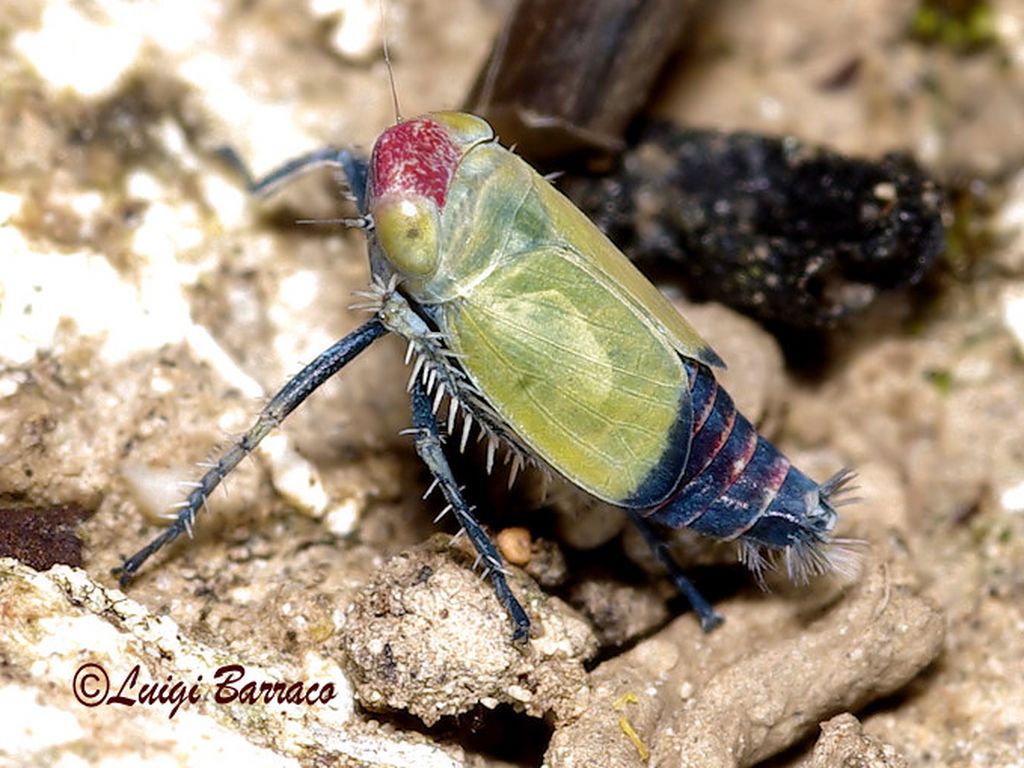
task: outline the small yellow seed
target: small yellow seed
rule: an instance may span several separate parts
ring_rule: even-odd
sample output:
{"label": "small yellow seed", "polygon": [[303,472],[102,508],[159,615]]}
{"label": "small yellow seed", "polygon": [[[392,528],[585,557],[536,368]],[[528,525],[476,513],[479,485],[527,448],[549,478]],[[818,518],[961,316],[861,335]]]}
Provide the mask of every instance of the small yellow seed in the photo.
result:
{"label": "small yellow seed", "polygon": [[513,565],[522,566],[527,564],[531,558],[532,541],[530,532],[524,527],[510,527],[502,530],[497,534],[496,539],[497,546],[505,560]]}

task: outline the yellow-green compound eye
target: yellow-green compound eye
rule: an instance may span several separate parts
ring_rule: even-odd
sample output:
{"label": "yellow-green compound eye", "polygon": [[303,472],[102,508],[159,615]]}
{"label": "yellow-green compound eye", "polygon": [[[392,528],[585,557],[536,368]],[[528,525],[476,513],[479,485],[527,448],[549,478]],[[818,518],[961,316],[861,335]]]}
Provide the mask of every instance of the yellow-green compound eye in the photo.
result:
{"label": "yellow-green compound eye", "polygon": [[477,144],[495,140],[494,130],[488,122],[478,116],[467,113],[447,111],[431,113],[430,118],[445,127],[452,141],[465,150]]}
{"label": "yellow-green compound eye", "polygon": [[438,265],[438,218],[436,205],[426,197],[402,197],[380,200],[373,208],[374,230],[386,256],[398,271],[412,277],[425,277],[434,273]]}

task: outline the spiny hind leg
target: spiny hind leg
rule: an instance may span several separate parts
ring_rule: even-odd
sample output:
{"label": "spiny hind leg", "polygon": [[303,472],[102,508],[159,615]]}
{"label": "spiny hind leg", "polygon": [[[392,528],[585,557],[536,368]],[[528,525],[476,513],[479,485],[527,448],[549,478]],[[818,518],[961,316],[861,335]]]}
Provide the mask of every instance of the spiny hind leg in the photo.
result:
{"label": "spiny hind leg", "polygon": [[455,480],[443,451],[437,421],[431,399],[421,378],[417,376],[412,383],[412,416],[416,450],[437,482],[456,517],[488,570],[497,598],[508,614],[513,624],[513,643],[525,643],[529,635],[530,621],[526,613],[509,588],[504,571],[504,565],[494,545],[472,513]]}
{"label": "spiny hind leg", "polygon": [[676,585],[677,589],[684,595],[699,618],[703,631],[709,632],[721,624],[724,620],[684,574],[669,552],[667,546],[660,535],[645,518],[635,510],[627,510],[632,521]]}
{"label": "spiny hind leg", "polygon": [[125,561],[121,567],[114,569],[122,586],[126,586],[146,560],[164,546],[177,538],[184,532],[190,532],[196,516],[212,492],[239,463],[256,448],[262,439],[322,384],[387,331],[379,319],[374,318],[327,349],[286,384],[261,411],[254,425],[210,467],[181,505],[176,518],[161,534]]}

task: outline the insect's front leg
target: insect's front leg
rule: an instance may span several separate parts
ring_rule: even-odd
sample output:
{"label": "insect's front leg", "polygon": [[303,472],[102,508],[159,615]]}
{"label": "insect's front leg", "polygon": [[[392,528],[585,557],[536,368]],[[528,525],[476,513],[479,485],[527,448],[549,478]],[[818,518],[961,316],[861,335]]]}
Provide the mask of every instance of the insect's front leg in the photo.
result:
{"label": "insect's front leg", "polygon": [[505,578],[504,565],[494,545],[472,513],[471,509],[460,492],[443,451],[437,422],[430,397],[421,378],[415,377],[412,387],[412,416],[416,450],[439,485],[447,501],[489,572],[497,598],[508,614],[514,627],[512,637],[514,643],[525,643],[529,635],[530,621],[525,611],[513,594]]}
{"label": "insect's front leg", "polygon": [[114,569],[122,586],[126,586],[146,560],[163,547],[191,528],[199,510],[216,487],[243,459],[253,451],[264,437],[281,422],[316,389],[387,331],[379,319],[374,318],[327,349],[286,384],[261,411],[254,425],[213,464],[181,505],[175,521],[152,541],[126,560],[120,568]]}
{"label": "insect's front leg", "polygon": [[360,214],[366,214],[367,165],[365,159],[348,150],[328,146],[310,152],[286,162],[259,179],[253,177],[247,165],[231,147],[220,147],[216,153],[243,179],[250,194],[260,198],[267,198],[307,173],[326,166],[341,170],[352,194],[355,198]]}

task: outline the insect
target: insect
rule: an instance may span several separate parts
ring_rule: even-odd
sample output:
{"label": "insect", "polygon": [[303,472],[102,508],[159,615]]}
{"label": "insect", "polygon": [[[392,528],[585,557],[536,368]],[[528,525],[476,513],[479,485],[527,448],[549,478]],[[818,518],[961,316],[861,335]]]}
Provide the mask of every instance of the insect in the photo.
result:
{"label": "insect", "polygon": [[714,538],[738,540],[741,559],[759,575],[779,552],[792,578],[798,580],[842,566],[843,542],[832,538],[840,497],[852,474],[844,470],[819,485],[796,468],[738,412],[711,372],[723,362],[653,285],[573,205],[527,163],[500,145],[487,121],[467,113],[439,112],[396,123],[378,138],[368,163],[347,150],[325,149],[300,157],[250,187],[263,195],[311,168],[327,165],[341,169],[356,200],[360,216],[346,222],[367,232],[372,288],[364,293],[374,317],[327,349],[281,389],[259,415],[253,427],[210,468],[183,503],[175,521],[118,569],[124,586],[152,554],[190,528],[205,499],[243,457],[313,391],[386,332],[404,337],[415,360],[410,386],[415,447],[487,568],[498,598],[512,621],[514,642],[528,639],[530,620],[508,586],[502,560],[461,493],[442,449],[442,430],[436,415],[447,397],[446,431],[463,450],[474,428],[487,439],[489,472],[498,446],[511,451],[513,476],[526,461],[540,464],[599,499],[623,508],[647,539],[708,630],[722,620],[671,559],[653,526],[688,527]]}

